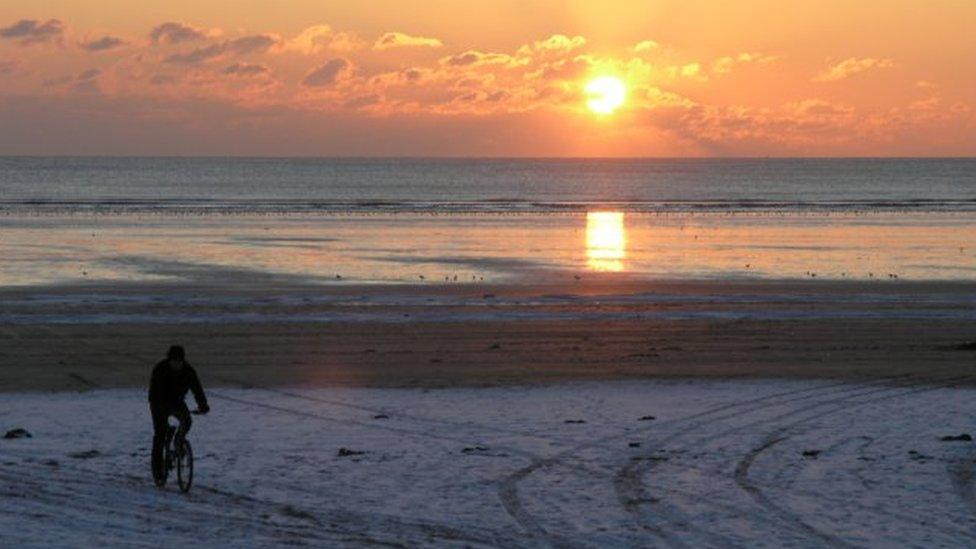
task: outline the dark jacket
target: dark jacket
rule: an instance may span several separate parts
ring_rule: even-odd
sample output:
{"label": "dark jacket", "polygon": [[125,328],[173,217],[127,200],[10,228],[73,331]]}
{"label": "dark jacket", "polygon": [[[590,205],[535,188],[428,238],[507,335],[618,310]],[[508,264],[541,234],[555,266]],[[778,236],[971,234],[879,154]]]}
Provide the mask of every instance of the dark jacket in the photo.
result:
{"label": "dark jacket", "polygon": [[163,406],[167,407],[176,406],[183,403],[186,393],[191,390],[199,408],[204,409],[208,408],[206,397],[203,390],[196,372],[193,367],[186,362],[181,370],[175,372],[170,366],[168,360],[163,360],[154,367],[151,378],[148,399],[152,406]]}

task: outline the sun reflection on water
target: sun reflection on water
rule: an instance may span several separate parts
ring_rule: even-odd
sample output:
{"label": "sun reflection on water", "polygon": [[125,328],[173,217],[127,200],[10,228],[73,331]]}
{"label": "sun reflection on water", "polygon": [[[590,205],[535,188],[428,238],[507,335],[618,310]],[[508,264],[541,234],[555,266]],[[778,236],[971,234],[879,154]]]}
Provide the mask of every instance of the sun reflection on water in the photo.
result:
{"label": "sun reflection on water", "polygon": [[586,242],[587,266],[592,270],[617,272],[622,271],[624,267],[623,261],[626,255],[626,238],[623,212],[587,212]]}

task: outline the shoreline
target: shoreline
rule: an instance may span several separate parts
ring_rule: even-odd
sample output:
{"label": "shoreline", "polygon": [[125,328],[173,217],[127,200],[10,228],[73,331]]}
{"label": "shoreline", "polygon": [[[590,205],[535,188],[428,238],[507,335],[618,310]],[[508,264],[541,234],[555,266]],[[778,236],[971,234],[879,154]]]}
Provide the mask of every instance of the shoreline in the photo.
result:
{"label": "shoreline", "polygon": [[580,281],[538,284],[358,285],[263,284],[239,279],[225,285],[135,284],[62,285],[0,291],[0,392],[70,390],[145,386],[151,368],[171,343],[183,343],[207,386],[370,387],[473,387],[547,384],[565,381],[664,378],[877,378],[900,375],[969,375],[976,354],[956,349],[976,340],[976,284],[952,282],[734,281],[645,281],[593,276]]}
{"label": "shoreline", "polygon": [[860,322],[838,326],[829,322],[783,323],[773,328],[766,323],[669,322],[638,325],[618,322],[582,327],[568,323],[491,323],[464,326],[431,324],[379,331],[375,325],[231,325],[199,331],[179,326],[5,327],[7,354],[22,357],[7,363],[0,391],[57,390],[145,386],[150,371],[169,343],[180,342],[188,347],[191,359],[208,385],[239,386],[261,385],[315,387],[438,387],[548,384],[554,381],[659,378],[861,378],[911,374],[924,376],[935,370],[966,376],[972,372],[973,353],[956,350],[973,332],[950,323],[933,324],[923,331],[913,322]]}
{"label": "shoreline", "polygon": [[586,295],[663,292],[694,293],[722,290],[756,293],[798,292],[807,293],[828,292],[932,293],[938,291],[976,293],[976,280],[942,279],[921,280],[877,278],[873,280],[820,278],[821,279],[741,277],[685,278],[653,278],[623,273],[589,272],[575,280],[571,271],[538,270],[538,281],[485,282],[460,280],[455,283],[437,281],[385,282],[367,282],[351,279],[325,280],[320,283],[268,273],[265,277],[248,277],[244,271],[239,276],[209,283],[196,281],[104,280],[28,285],[0,286],[0,297],[15,297],[36,294],[64,294],[94,291],[105,293],[168,293],[217,292],[231,294],[236,292],[270,294],[285,292],[326,292],[342,295],[356,295],[366,293],[392,293],[401,290],[424,295],[433,294],[483,295],[484,291],[502,291],[515,295],[539,295],[577,292]]}

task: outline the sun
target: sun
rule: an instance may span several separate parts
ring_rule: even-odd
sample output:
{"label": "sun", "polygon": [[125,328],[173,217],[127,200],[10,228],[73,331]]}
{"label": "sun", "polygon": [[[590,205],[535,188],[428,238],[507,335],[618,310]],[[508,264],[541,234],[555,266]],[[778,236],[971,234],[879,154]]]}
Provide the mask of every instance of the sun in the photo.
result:
{"label": "sun", "polygon": [[587,98],[587,106],[595,113],[601,115],[610,115],[623,105],[626,98],[626,87],[623,81],[619,78],[612,76],[601,76],[589,81],[584,88]]}

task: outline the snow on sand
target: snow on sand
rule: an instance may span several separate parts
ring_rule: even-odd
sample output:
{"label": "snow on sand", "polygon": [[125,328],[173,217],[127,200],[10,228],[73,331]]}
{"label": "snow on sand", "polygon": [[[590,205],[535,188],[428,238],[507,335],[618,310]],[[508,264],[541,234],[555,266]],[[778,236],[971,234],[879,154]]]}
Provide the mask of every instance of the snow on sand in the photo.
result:
{"label": "snow on sand", "polygon": [[190,494],[152,487],[148,467],[150,424],[143,390],[105,390],[74,394],[7,394],[0,396],[0,428],[24,427],[34,436],[0,441],[0,546],[178,545],[219,546],[281,545],[606,546],[972,546],[976,539],[976,448],[971,441],[940,441],[941,437],[975,430],[976,390],[957,387],[947,378],[928,383],[903,377],[870,381],[650,381],[579,383],[534,387],[475,389],[216,389],[211,392],[213,414],[196,418],[191,436],[197,456],[196,483]]}

